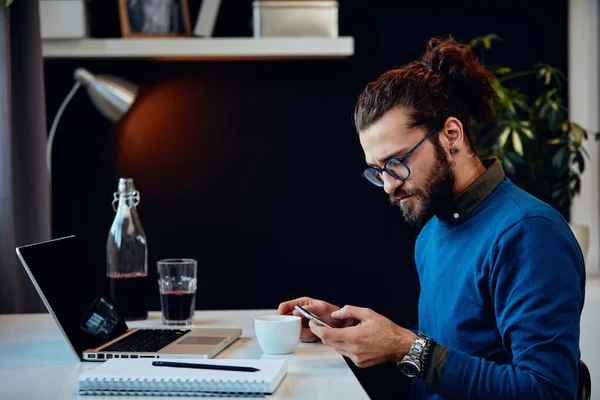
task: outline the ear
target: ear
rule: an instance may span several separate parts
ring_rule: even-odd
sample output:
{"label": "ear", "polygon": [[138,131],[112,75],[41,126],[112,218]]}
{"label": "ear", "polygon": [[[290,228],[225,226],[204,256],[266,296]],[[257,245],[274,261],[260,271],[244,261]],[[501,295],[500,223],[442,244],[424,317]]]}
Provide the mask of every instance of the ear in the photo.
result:
{"label": "ear", "polygon": [[450,117],[446,119],[439,136],[440,143],[448,156],[452,156],[466,149],[466,138],[461,121],[454,117]]}

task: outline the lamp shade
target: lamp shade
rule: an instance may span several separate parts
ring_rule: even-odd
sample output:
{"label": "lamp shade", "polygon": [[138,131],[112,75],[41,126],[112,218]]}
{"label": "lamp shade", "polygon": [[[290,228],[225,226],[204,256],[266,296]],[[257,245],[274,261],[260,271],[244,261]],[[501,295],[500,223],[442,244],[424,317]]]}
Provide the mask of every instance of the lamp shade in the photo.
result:
{"label": "lamp shade", "polygon": [[94,75],[83,68],[77,68],[74,73],[74,78],[87,88],[88,95],[98,110],[106,117],[113,122],[116,122],[124,116],[136,99],[138,89],[136,85],[124,79],[112,76]]}
{"label": "lamp shade", "polygon": [[71,100],[80,86],[86,87],[89,97],[98,110],[107,118],[113,122],[119,121],[127,112],[136,99],[138,89],[136,85],[126,80],[112,76],[96,76],[83,68],[77,68],[74,73],[75,84],[59,108],[51,127],[48,137],[46,153],[47,164],[50,180],[52,179],[52,148],[57,126],[61,116],[70,100]]}

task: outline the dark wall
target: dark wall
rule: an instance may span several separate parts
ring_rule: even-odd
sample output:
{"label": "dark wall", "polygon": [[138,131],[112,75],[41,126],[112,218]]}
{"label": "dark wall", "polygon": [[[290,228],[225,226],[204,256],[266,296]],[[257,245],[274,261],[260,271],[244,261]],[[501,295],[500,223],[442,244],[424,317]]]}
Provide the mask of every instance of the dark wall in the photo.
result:
{"label": "dark wall", "polygon": [[[159,309],[155,269],[157,259],[168,257],[194,257],[199,261],[198,309],[276,308],[279,302],[305,294],[340,304],[368,306],[406,327],[417,327],[418,281],[413,260],[413,248],[417,230],[407,227],[381,190],[369,185],[361,176],[364,161],[351,119],[356,98],[367,82],[387,70],[406,63],[422,54],[426,40],[433,35],[450,34],[462,41],[494,31],[504,39],[486,61],[505,63],[518,70],[542,61],[567,70],[567,1],[435,2],[359,1],[340,1],[340,35],[355,37],[355,55],[345,60],[327,60],[236,62],[166,62],[119,60],[52,60],[45,63],[48,125],[72,84],[72,70],[81,65],[94,72],[118,75],[140,84],[141,96],[127,117],[114,127],[101,116],[81,91],[68,107],[59,126],[54,151],[54,237],[75,233],[84,239],[89,256],[98,262],[89,268],[105,268],[105,242],[114,215],[110,205],[118,177],[133,177],[142,197],[139,211],[149,244],[150,309]],[[216,36],[251,36],[251,1],[224,1],[215,32]],[[357,373],[371,396],[401,396],[406,386],[390,368],[378,367]],[[103,20],[92,24],[97,35],[118,34],[118,24],[106,1],[103,6],[91,3]],[[375,376],[393,383],[375,388]],[[199,2],[192,1],[193,16]]]}

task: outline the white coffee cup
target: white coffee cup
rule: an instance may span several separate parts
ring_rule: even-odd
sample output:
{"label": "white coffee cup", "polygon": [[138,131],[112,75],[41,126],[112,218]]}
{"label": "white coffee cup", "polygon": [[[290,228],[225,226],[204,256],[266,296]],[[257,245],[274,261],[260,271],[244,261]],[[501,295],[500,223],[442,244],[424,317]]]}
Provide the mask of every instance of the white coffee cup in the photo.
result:
{"label": "white coffee cup", "polygon": [[299,340],[301,328],[301,318],[296,316],[286,315],[270,315],[255,318],[255,334],[260,346],[264,353],[269,354],[287,354],[292,352]]}

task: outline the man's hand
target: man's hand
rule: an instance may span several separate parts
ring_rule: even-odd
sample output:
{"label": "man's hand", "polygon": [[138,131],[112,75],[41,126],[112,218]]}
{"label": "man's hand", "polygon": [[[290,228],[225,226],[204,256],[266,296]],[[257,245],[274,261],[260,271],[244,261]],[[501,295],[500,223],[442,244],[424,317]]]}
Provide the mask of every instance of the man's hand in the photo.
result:
{"label": "man's hand", "polygon": [[330,314],[341,308],[339,307],[321,300],[318,300],[307,297],[302,297],[282,303],[278,306],[277,314],[282,315],[287,315],[291,314],[302,317],[302,328],[300,338],[302,342],[314,342],[320,339],[316,336],[315,336],[308,326],[308,320],[293,308],[297,305],[301,306],[314,315],[328,324],[333,327],[341,327],[347,325],[350,321],[344,321],[340,319],[333,318]]}
{"label": "man's hand", "polygon": [[346,306],[330,315],[335,319],[342,320],[353,319],[359,321],[358,325],[339,329],[322,327],[311,321],[309,325],[313,334],[321,339],[323,343],[332,347],[339,353],[351,359],[358,367],[362,368],[387,362],[399,361],[408,353],[416,337],[415,333],[399,326],[383,316],[369,309],[350,306]]}

